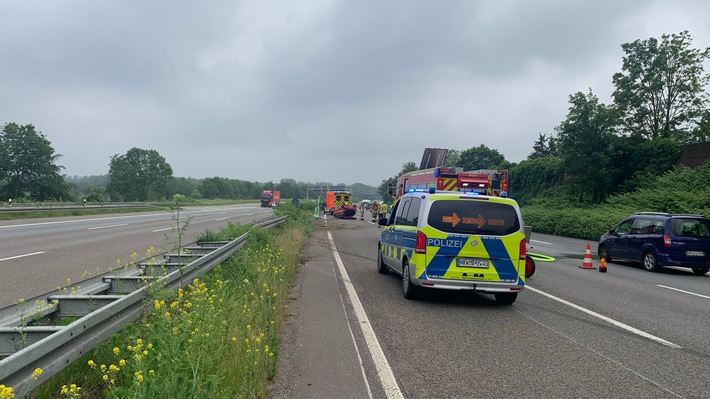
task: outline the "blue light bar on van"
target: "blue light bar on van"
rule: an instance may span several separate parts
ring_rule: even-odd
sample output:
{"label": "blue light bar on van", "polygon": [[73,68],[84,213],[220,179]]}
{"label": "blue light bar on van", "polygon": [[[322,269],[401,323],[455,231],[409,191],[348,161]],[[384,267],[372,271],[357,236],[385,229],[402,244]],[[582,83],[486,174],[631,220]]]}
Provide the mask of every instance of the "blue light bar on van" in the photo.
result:
{"label": "blue light bar on van", "polygon": [[409,193],[422,192],[426,192],[427,190],[419,188],[409,188],[407,192]]}
{"label": "blue light bar on van", "polygon": [[480,193],[476,191],[465,191],[464,194],[471,195],[480,195]]}

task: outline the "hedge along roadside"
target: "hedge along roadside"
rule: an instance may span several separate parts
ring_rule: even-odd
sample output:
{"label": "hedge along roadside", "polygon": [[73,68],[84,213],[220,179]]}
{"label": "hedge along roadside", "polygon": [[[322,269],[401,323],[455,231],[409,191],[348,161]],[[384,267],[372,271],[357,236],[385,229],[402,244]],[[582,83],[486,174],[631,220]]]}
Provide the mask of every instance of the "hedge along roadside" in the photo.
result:
{"label": "hedge along roadside", "polygon": [[[278,354],[278,332],[284,318],[284,308],[294,275],[300,263],[300,253],[312,230],[312,213],[315,203],[305,203],[297,207],[285,203],[275,210],[278,216],[289,216],[288,222],[273,229],[255,229],[250,232],[247,245],[211,272],[176,293],[166,290],[155,290],[143,317],[46,382],[29,396],[33,398],[71,397],[75,398],[236,397],[266,397],[267,382],[274,376]],[[232,224],[218,233],[204,232],[210,240],[230,239],[243,234],[246,226]]]}
{"label": "hedge along roadside", "polygon": [[637,212],[652,212],[685,213],[710,215],[710,162],[695,168],[691,168],[679,166],[663,175],[646,177],[637,181],[637,187],[634,191],[610,197],[606,203],[586,206],[577,205],[567,197],[555,197],[539,198],[535,205],[520,206],[526,226],[530,224],[535,232],[596,241],[604,233],[628,216]]}

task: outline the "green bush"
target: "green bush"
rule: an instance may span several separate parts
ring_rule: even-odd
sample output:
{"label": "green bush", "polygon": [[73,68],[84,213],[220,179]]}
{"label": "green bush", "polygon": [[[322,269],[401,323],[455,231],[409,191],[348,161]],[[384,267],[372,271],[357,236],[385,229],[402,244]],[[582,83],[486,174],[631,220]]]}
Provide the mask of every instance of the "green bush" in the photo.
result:
{"label": "green bush", "polygon": [[654,178],[645,177],[638,190],[632,192],[610,197],[606,203],[582,207],[573,205],[562,196],[553,196],[546,198],[536,198],[534,205],[522,206],[521,210],[526,225],[532,226],[534,232],[591,240],[598,240],[601,235],[625,217],[637,212],[660,212],[675,213],[710,214],[710,162],[700,167],[693,169],[681,166],[661,176]]}

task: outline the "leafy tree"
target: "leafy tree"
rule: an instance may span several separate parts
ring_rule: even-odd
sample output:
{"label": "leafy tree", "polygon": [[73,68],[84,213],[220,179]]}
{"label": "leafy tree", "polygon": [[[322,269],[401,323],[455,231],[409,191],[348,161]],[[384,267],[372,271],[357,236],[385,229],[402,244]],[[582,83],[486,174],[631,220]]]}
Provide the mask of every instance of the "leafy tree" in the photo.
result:
{"label": "leafy tree", "polygon": [[236,198],[234,188],[232,183],[229,179],[218,177],[204,178],[199,186],[199,190],[203,198],[212,199],[232,199]]}
{"label": "leafy tree", "polygon": [[56,153],[44,134],[36,131],[33,125],[19,125],[15,123],[6,123],[0,133],[0,182],[5,183],[0,189],[0,195],[6,198],[21,198],[26,197],[32,200],[65,199],[71,197],[68,184],[66,184],[60,172],[63,167],[55,164],[61,155]]}
{"label": "leafy tree", "polygon": [[297,182],[293,179],[281,179],[279,183],[276,186],[276,190],[280,191],[282,198],[305,198],[306,196],[305,190],[301,190]]}
{"label": "leafy tree", "polygon": [[167,180],[166,187],[166,192],[169,193],[179,194],[185,197],[190,197],[195,191],[199,185],[199,181],[192,179],[181,177],[172,177]]}
{"label": "leafy tree", "polygon": [[510,196],[522,204],[530,204],[533,199],[539,196],[545,195],[549,190],[563,182],[565,173],[561,165],[561,160],[557,157],[547,156],[525,160],[514,166],[509,169],[510,182],[509,187]]}
{"label": "leafy tree", "polygon": [[553,134],[548,137],[544,134],[540,133],[538,139],[534,142],[533,147],[533,151],[528,157],[528,159],[535,159],[547,157],[556,155],[556,144]]}
{"label": "leafy tree", "polygon": [[460,159],[460,151],[456,150],[449,150],[445,159],[444,164],[443,166],[450,167],[452,167],[458,164]]}
{"label": "leafy tree", "polygon": [[378,186],[377,191],[381,196],[381,200],[386,200],[393,195],[390,191],[390,188],[396,188],[397,182],[398,177],[405,173],[411,172],[419,169],[418,168],[415,162],[408,162],[402,165],[402,169],[398,174],[382,181],[380,185]]}
{"label": "leafy tree", "polygon": [[569,96],[569,101],[571,105],[566,119],[556,128],[559,140],[559,151],[563,167],[569,175],[569,185],[581,201],[600,202],[607,198],[612,173],[609,169],[610,161],[609,149],[614,138],[614,128],[615,122],[613,110],[601,103],[591,90],[585,95],[581,91]]}
{"label": "leafy tree", "polygon": [[458,164],[456,166],[462,167],[466,171],[484,169],[496,169],[505,162],[505,158],[498,150],[490,148],[482,144],[479,146],[470,148],[461,152]]}
{"label": "leafy tree", "polygon": [[174,194],[167,192],[167,184],[173,173],[172,168],[156,150],[147,150],[133,147],[123,155],[117,154],[111,157],[109,172],[109,182],[106,189],[113,198],[119,198],[125,201],[142,201],[172,198]]}
{"label": "leafy tree", "polygon": [[695,142],[705,142],[710,141],[710,110],[705,110],[702,114],[701,119],[698,125],[694,131],[692,137]]}
{"label": "leafy tree", "polygon": [[674,168],[682,152],[682,145],[673,139],[663,138],[652,140],[644,139],[638,136],[623,136],[614,139],[610,149],[610,161],[609,168],[612,174],[609,194],[614,194],[632,191],[636,190],[643,181],[664,174]]}
{"label": "leafy tree", "polygon": [[690,48],[692,40],[687,30],[678,34],[662,35],[660,40],[653,38],[626,43],[621,46],[626,55],[623,59],[622,71],[613,75],[613,82],[616,88],[613,94],[615,104],[620,113],[622,126],[626,132],[649,139],[664,138],[672,138],[682,142],[692,141],[693,128],[697,125],[708,101],[708,94],[703,90],[710,81],[710,76],[703,73],[703,64],[710,56],[710,47],[702,50]]}

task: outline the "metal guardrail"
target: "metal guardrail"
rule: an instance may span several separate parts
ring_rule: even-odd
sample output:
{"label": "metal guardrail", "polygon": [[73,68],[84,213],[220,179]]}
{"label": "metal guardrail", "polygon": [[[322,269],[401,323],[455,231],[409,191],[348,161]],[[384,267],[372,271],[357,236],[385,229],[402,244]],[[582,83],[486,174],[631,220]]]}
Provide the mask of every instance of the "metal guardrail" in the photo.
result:
{"label": "metal guardrail", "polygon": [[[104,274],[82,282],[83,286],[70,295],[51,293],[45,294],[19,304],[0,309],[0,356],[8,356],[0,361],[0,383],[13,388],[16,398],[21,398],[33,389],[75,361],[109,337],[140,317],[146,304],[145,300],[153,283],[174,290],[211,270],[245,245],[248,232],[232,241],[218,242],[198,242],[186,245],[181,253],[163,253],[161,261],[143,261],[119,270],[120,274]],[[257,223],[253,226],[268,228],[283,223],[287,217],[281,217]],[[53,323],[67,317],[80,317],[65,327]],[[38,368],[42,369],[42,375],[33,377],[32,372]]]}

